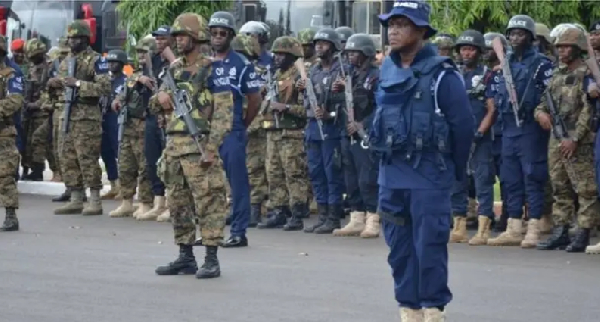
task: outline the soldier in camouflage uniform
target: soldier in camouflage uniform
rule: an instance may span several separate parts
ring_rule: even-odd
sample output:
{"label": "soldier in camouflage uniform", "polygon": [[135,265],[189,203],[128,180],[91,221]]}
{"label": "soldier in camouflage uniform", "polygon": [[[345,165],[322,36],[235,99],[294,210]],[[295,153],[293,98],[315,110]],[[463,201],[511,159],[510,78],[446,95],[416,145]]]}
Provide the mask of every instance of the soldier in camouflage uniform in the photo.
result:
{"label": "soldier in camouflage uniform", "polygon": [[31,169],[31,173],[26,176],[24,171],[24,180],[42,181],[45,162],[46,150],[48,146],[48,127],[43,127],[44,123],[48,121],[49,113],[41,108],[42,103],[41,96],[42,89],[44,88],[48,79],[49,67],[45,60],[45,56],[47,48],[45,44],[37,38],[33,38],[26,43],[26,54],[30,65],[25,82],[25,108],[23,109],[22,118],[24,126],[24,130],[23,134],[26,141],[24,154],[22,163],[24,169]]}
{"label": "soldier in camouflage uniform", "polygon": [[557,54],[555,49],[552,43],[552,39],[550,35],[550,31],[548,27],[544,24],[540,23],[535,23],[536,39],[535,43],[538,47],[540,52],[544,54],[549,58],[555,63],[557,62]]}
{"label": "soldier in camouflage uniform", "polygon": [[[77,99],[69,115],[61,115],[61,123],[68,118],[70,123],[67,133],[61,133],[59,150],[62,175],[66,185],[71,189],[71,198],[69,203],[55,210],[56,215],[68,214],[101,215],[103,211],[100,196],[100,190],[102,186],[102,172],[98,161],[100,153],[102,112],[98,105],[100,97],[104,95],[110,95],[111,85],[108,73],[108,65],[105,59],[91,49],[90,44],[91,33],[88,24],[81,20],[76,20],[69,25],[67,33],[69,46],[71,51],[67,58],[60,63],[58,76],[49,80],[48,86],[57,89],[69,87],[73,88],[77,94]],[[69,62],[73,59],[77,61],[76,65],[75,78],[68,75]],[[84,208],[83,202],[84,190],[90,187],[90,200]],[[67,95],[61,95],[58,103],[65,104]]]}
{"label": "soldier in camouflage uniform", "polygon": [[[185,123],[173,113],[174,108],[170,90],[162,84],[158,94],[152,97],[150,105],[152,114],[165,113],[168,120],[167,129],[168,140],[158,167],[159,174],[167,189],[168,205],[173,223],[175,242],[180,248],[179,256],[175,261],[155,269],[158,275],[196,274],[196,278],[212,278],[220,276],[220,268],[217,256],[218,245],[222,242],[226,211],[224,173],[218,150],[231,127],[233,115],[231,109],[233,98],[232,91],[214,92],[215,85],[211,76],[212,60],[201,53],[201,45],[209,41],[205,21],[201,16],[191,13],[184,13],[176,18],[170,33],[176,38],[177,48],[182,57],[171,65],[167,72],[171,73],[178,88],[186,91],[193,100],[189,102],[190,114],[199,129],[205,135],[199,139],[204,151],[200,150],[188,133]],[[206,255],[204,264],[199,270],[193,253],[193,245],[196,239],[196,219],[200,227],[203,245],[206,246]]]}
{"label": "soldier in camouflage uniform", "polygon": [[[141,215],[147,213],[152,207],[153,196],[147,172],[144,148],[146,105],[152,93],[153,83],[144,77],[142,68],[138,70],[125,81],[125,86],[112,103],[112,109],[120,114],[119,121],[124,123],[119,125],[119,131],[123,126],[123,131],[118,151],[118,167],[120,182],[120,192],[122,199],[122,204],[116,209],[109,213],[109,217],[125,217],[134,215],[133,199],[137,187],[139,188],[138,199],[141,204],[138,209],[144,209],[137,213],[136,220]],[[156,46],[153,38],[141,40],[136,46],[138,64],[143,68],[151,52]],[[116,64],[120,64],[121,69],[127,61],[127,54],[120,50],[114,50],[108,53],[108,62],[113,64],[112,59],[117,59]]]}
{"label": "soldier in camouflage uniform", "polygon": [[[555,201],[553,210],[555,226],[552,237],[538,245],[538,249],[546,250],[566,248],[566,252],[584,252],[590,241],[590,231],[598,220],[598,209],[597,187],[595,181],[590,179],[594,177],[594,168],[593,149],[595,134],[590,128],[590,121],[594,112],[586,93],[587,85],[590,81],[590,71],[581,58],[582,52],[587,49],[585,32],[576,27],[567,27],[558,34],[555,41],[561,65],[555,70],[547,89],[552,95],[552,100],[562,119],[568,132],[568,137],[559,141],[552,135],[549,145],[549,166]],[[535,113],[536,119],[544,129],[551,130],[556,123],[549,111],[547,96],[544,96]],[[574,237],[570,241],[568,233],[569,223],[577,214],[578,228]],[[576,213],[575,202],[580,206]]]}
{"label": "soldier in camouflage uniform", "polygon": [[438,53],[440,56],[444,56],[453,57],[455,42],[452,36],[447,34],[438,34],[435,38],[431,40],[432,43],[436,45],[438,49]]}
{"label": "soldier in camouflage uniform", "polygon": [[[250,195],[251,209],[249,227],[256,227],[261,218],[261,214],[262,204],[266,197],[268,192],[265,164],[266,144],[266,134],[260,125],[260,120],[255,120],[247,129],[248,136],[246,165],[248,169],[248,177],[250,184]],[[259,66],[257,61],[261,53],[260,45],[257,38],[244,34],[238,34],[233,40],[231,46],[233,50],[245,56],[248,60],[254,64],[256,73],[262,76],[268,72],[266,66]],[[248,108],[246,103],[244,109]]]}
{"label": "soldier in camouflage uniform", "polygon": [[3,155],[0,159],[0,200],[3,206],[6,210],[6,217],[0,231],[18,231],[19,225],[16,214],[16,210],[18,207],[18,194],[15,177],[15,171],[18,167],[19,163],[19,153],[15,144],[15,139],[17,134],[14,122],[14,114],[18,112],[24,102],[23,95],[23,75],[17,70],[6,64],[7,46],[7,41],[5,37],[0,35],[0,155]]}
{"label": "soldier in camouflage uniform", "polygon": [[259,224],[259,228],[277,228],[282,227],[286,231],[294,231],[303,229],[302,219],[308,211],[307,196],[309,184],[306,172],[306,162],[304,158],[303,129],[306,124],[306,110],[303,105],[303,96],[299,92],[295,84],[299,77],[299,72],[294,63],[303,57],[302,45],[298,40],[292,37],[284,36],[276,39],[273,44],[274,62],[277,69],[272,80],[276,97],[270,97],[262,116],[261,125],[267,132],[267,152],[266,163],[269,186],[269,202],[273,210],[268,216],[266,222]]}

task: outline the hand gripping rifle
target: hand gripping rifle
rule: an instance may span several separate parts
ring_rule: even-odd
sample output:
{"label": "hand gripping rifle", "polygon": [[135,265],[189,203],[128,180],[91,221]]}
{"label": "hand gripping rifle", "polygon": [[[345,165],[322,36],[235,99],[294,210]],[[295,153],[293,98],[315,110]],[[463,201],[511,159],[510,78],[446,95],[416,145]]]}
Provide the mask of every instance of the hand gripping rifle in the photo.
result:
{"label": "hand gripping rifle", "polygon": [[[265,115],[272,101],[276,100],[277,94],[277,85],[275,81],[273,81],[271,71],[268,67],[266,72],[267,82],[267,94],[264,100],[262,101],[260,110],[259,111],[259,115]],[[273,111],[273,115],[276,128],[279,128],[279,115],[277,111]]]}
{"label": "hand gripping rifle", "polygon": [[[75,104],[77,97],[77,87],[65,87],[65,107],[63,113],[63,120],[61,129],[62,133],[67,134],[69,130],[70,121],[70,117],[72,109]],[[77,61],[76,57],[67,57],[68,73],[68,77],[75,77],[77,65]]]}
{"label": "hand gripping rifle", "polygon": [[[347,120],[349,124],[355,123],[354,115],[353,102],[353,95],[352,91],[353,87],[352,80],[352,76],[346,73],[344,69],[344,63],[341,55],[337,56],[340,64],[340,68],[343,79],[344,77],[345,84],[344,88],[345,92],[346,107],[345,109],[347,116]],[[356,134],[361,138],[361,146],[364,150],[368,148],[368,137],[366,133],[362,127],[357,126],[357,130]],[[354,134],[351,137],[351,144],[355,143]]]}
{"label": "hand gripping rifle", "polygon": [[[298,58],[295,63],[296,67],[300,73],[302,78],[305,82],[305,88],[307,96],[309,100],[309,105],[312,110],[315,111],[319,108],[311,79],[307,76],[304,65],[303,59]],[[321,119],[316,118],[317,124],[319,128],[320,135],[322,140],[325,140],[326,136],[323,131],[323,123]]]}
{"label": "hand gripping rifle", "polygon": [[502,43],[500,37],[496,37],[493,41],[493,49],[501,63],[503,74],[504,81],[509,95],[509,99],[515,119],[516,124],[519,128],[522,122],[519,116],[520,105],[519,105],[517,93],[515,87],[514,82],[510,68],[509,62],[506,57],[504,53],[504,48]]}

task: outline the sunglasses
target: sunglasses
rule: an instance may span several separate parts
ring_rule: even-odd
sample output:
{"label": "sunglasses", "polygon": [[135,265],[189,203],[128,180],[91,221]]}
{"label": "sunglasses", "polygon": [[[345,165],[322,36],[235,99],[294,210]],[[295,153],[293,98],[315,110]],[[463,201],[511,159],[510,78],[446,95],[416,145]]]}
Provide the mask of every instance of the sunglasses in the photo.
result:
{"label": "sunglasses", "polygon": [[217,30],[215,31],[211,31],[211,35],[214,37],[227,37],[229,33],[228,31],[221,30]]}

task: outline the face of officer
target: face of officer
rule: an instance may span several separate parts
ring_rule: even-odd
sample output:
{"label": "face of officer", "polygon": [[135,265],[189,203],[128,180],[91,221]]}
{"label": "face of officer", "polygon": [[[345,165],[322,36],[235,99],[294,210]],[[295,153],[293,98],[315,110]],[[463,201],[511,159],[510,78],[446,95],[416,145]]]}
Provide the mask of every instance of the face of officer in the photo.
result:
{"label": "face of officer", "polygon": [[590,33],[590,39],[592,47],[597,50],[600,49],[600,31],[594,31]]}
{"label": "face of officer", "polygon": [[295,57],[288,53],[274,53],[274,64],[276,68],[283,70],[287,70],[294,63],[295,59],[294,60]]}
{"label": "face of officer", "polygon": [[479,54],[479,48],[474,46],[467,45],[463,45],[459,47],[459,53],[463,63],[468,67],[473,67],[477,65]]}
{"label": "face of officer", "polygon": [[493,49],[491,48],[486,48],[484,51],[483,55],[483,59],[487,62],[493,62],[497,60],[497,56]]}
{"label": "face of officer", "polygon": [[233,35],[230,29],[219,27],[210,27],[211,39],[211,45],[214,50],[219,53],[225,52],[229,49],[230,43],[233,37]]}
{"label": "face of officer", "polygon": [[523,49],[529,46],[532,42],[532,38],[531,33],[527,31],[522,29],[513,29],[509,31],[508,39],[513,48],[518,51]]}
{"label": "face of officer", "polygon": [[175,40],[176,38],[176,47],[178,52],[184,55],[186,55],[190,53],[194,50],[195,46],[195,44],[193,40],[189,35],[183,34],[177,34]]}
{"label": "face of officer", "polygon": [[366,57],[362,52],[356,51],[346,51],[346,54],[348,58],[348,62],[353,66],[362,66],[362,65],[366,59]]}
{"label": "face of officer", "polygon": [[168,36],[156,36],[155,38],[157,49],[157,50],[160,54],[164,49],[170,45],[171,38]]}
{"label": "face of officer", "polygon": [[399,16],[397,17],[392,17],[388,22],[388,39],[392,51],[401,53],[413,51],[417,46],[421,46],[424,36],[426,32],[426,28],[417,27],[411,20],[403,16]]}
{"label": "face of officer", "polygon": [[116,74],[114,73],[119,73],[121,72],[123,68],[123,64],[119,62],[115,61],[111,61],[107,64],[109,64],[109,69],[111,73]]}
{"label": "face of officer", "polygon": [[568,64],[574,61],[579,55],[580,54],[579,49],[571,45],[558,45],[556,46],[558,54],[558,57],[561,63]]}
{"label": "face of officer", "polygon": [[45,61],[45,54],[41,53],[43,54],[38,54],[31,57],[29,59],[34,65],[38,65]]}
{"label": "face of officer", "polygon": [[88,41],[89,41],[87,37],[77,36],[79,37],[69,37],[68,40],[68,45],[73,53],[77,53],[81,52],[86,49],[88,45]]}
{"label": "face of officer", "polygon": [[146,58],[147,56],[145,51],[140,50],[136,52],[137,59],[139,66],[144,66],[146,63]]}
{"label": "face of officer", "polygon": [[13,57],[15,61],[17,64],[21,64],[25,62],[25,56],[24,51],[20,50],[13,52]]}
{"label": "face of officer", "polygon": [[329,58],[332,51],[332,47],[333,45],[328,41],[321,40],[317,40],[315,43],[315,50],[318,58]]}
{"label": "face of officer", "polygon": [[313,57],[315,54],[315,50],[314,45],[310,44],[304,44],[303,47],[304,57],[305,59],[309,59]]}
{"label": "face of officer", "polygon": [[438,48],[438,53],[441,57],[442,56],[452,57],[452,48]]}

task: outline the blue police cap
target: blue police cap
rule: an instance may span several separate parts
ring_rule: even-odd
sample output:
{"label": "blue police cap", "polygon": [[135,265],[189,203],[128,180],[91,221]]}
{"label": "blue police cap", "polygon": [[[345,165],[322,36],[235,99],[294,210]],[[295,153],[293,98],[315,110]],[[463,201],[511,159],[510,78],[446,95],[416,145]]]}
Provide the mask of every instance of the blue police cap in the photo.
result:
{"label": "blue police cap", "polygon": [[152,32],[152,36],[154,37],[159,36],[170,36],[170,26],[164,25],[159,27],[158,28],[158,29]]}
{"label": "blue police cap", "polygon": [[424,1],[414,0],[396,0],[392,9],[389,13],[380,15],[379,16],[380,23],[386,28],[390,18],[397,16],[404,16],[412,21],[417,27],[427,27],[428,30],[425,36],[426,40],[437,33],[437,30],[431,27],[429,20],[431,9],[430,5]]}

